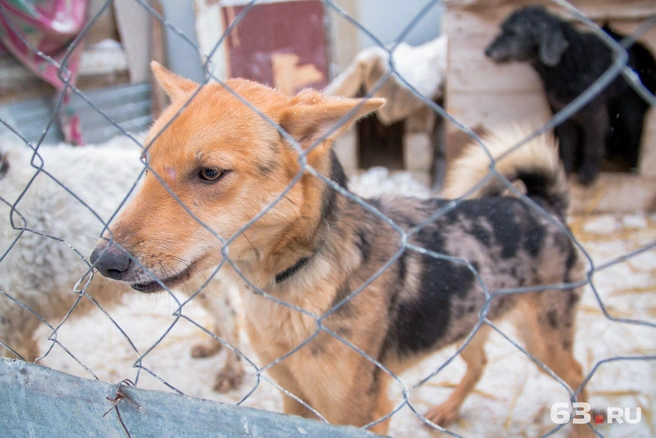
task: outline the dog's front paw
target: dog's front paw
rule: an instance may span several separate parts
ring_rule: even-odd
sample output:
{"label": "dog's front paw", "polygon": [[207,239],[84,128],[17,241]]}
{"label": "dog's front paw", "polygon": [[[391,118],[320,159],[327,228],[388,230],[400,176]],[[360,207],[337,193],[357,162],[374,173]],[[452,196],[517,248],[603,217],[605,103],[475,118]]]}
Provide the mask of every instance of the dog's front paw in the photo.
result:
{"label": "dog's front paw", "polygon": [[231,390],[238,388],[241,384],[243,380],[244,374],[244,370],[240,367],[236,369],[230,367],[226,367],[218,373],[215,381],[214,390],[220,393],[225,393]]}
{"label": "dog's front paw", "polygon": [[424,415],[427,419],[433,423],[442,427],[446,427],[455,421],[458,416],[458,407],[454,407],[448,401],[434,408],[429,411]]}
{"label": "dog's front paw", "polygon": [[191,352],[191,357],[196,358],[205,358],[213,356],[217,354],[221,350],[223,346],[220,342],[213,340],[213,341],[206,343],[197,344],[192,347]]}

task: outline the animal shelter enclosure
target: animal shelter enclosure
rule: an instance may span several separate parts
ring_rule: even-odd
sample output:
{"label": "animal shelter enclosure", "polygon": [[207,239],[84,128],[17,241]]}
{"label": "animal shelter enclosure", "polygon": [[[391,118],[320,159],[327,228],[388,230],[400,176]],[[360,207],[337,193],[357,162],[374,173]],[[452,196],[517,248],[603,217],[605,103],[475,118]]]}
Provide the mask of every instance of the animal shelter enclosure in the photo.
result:
{"label": "animal shelter enclosure", "polygon": [[[95,1],[0,0],[0,129],[0,429],[11,436],[370,436],[367,431],[400,437],[656,436],[656,115],[647,112],[637,173],[603,173],[590,188],[566,180],[551,132],[601,93],[615,78],[629,74],[627,49],[596,26],[605,24],[656,51],[656,5],[646,1],[376,0],[199,0],[187,2],[134,0]],[[518,8],[538,2],[578,29],[596,34],[612,51],[614,60],[590,88],[552,116],[538,77],[527,64],[496,64],[483,53],[506,16]],[[629,84],[651,106],[656,99],[639,79]]]}

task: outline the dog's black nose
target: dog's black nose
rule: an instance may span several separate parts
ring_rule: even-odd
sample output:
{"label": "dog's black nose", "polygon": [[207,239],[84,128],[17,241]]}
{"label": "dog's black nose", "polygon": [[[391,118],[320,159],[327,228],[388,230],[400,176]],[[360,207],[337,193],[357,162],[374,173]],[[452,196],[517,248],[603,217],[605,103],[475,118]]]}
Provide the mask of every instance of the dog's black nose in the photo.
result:
{"label": "dog's black nose", "polygon": [[492,46],[488,46],[485,50],[484,52],[487,57],[492,58]]}
{"label": "dog's black nose", "polygon": [[130,267],[131,261],[130,257],[125,252],[115,245],[108,245],[100,242],[93,251],[90,257],[90,261],[103,276],[116,280],[121,280]]}

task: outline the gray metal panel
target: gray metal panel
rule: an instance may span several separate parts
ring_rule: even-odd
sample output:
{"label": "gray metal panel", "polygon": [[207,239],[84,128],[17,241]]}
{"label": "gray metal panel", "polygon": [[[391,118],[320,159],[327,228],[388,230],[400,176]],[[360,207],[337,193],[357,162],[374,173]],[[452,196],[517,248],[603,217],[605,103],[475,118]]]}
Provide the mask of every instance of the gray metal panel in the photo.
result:
{"label": "gray metal panel", "polygon": [[[49,98],[40,98],[31,100],[17,102],[0,106],[0,118],[10,125],[31,142],[36,142],[40,137],[52,113],[52,105]],[[44,140],[45,143],[57,143],[63,140],[63,136],[56,121],[48,131]],[[5,132],[4,126],[0,128],[0,132]]]}
{"label": "gray metal panel", "polygon": [[[114,410],[102,417],[113,405],[105,397],[115,397],[117,387],[104,382],[79,378],[44,367],[15,360],[0,359],[0,435],[13,438],[34,437],[106,437],[126,438],[125,433]],[[248,408],[240,407],[158,391],[149,391],[123,386],[122,391],[138,404],[140,409],[125,399],[119,403],[120,414],[132,437],[174,438],[185,437],[252,437],[256,438],[309,437],[323,438],[331,437],[362,438],[375,436],[356,427],[332,426],[316,421]]]}
{"label": "gray metal panel", "polygon": [[[85,92],[85,96],[108,117],[124,129],[133,132],[147,131],[152,120],[151,111],[151,99],[150,84],[139,84],[115,86],[92,90]],[[4,120],[9,114],[9,123],[31,142],[36,142],[40,137],[52,113],[56,101],[51,98],[44,97],[0,106],[0,117]],[[122,133],[79,96],[72,93],[70,107],[79,115],[83,138],[86,143],[100,143]],[[63,136],[59,127],[57,119],[46,135],[44,143],[55,143],[63,141]]]}

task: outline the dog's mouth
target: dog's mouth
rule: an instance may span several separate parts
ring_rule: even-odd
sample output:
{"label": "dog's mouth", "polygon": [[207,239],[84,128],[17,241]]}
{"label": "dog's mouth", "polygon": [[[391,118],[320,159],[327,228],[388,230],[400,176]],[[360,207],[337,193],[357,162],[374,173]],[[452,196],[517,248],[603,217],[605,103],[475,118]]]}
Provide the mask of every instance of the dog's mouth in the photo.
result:
{"label": "dog's mouth", "polygon": [[500,53],[499,51],[492,49],[488,48],[485,52],[485,55],[494,62],[499,64],[503,63],[507,63],[511,61],[512,59],[510,55],[505,53]]}
{"label": "dog's mouth", "polygon": [[491,57],[492,61],[498,64],[509,64],[512,59],[509,57]]}
{"label": "dog's mouth", "polygon": [[135,290],[142,293],[151,293],[160,292],[165,290],[163,286],[170,290],[182,284],[191,278],[193,274],[195,263],[192,263],[184,270],[174,275],[161,279],[157,279],[160,281],[155,281],[143,283],[131,283],[130,286]]}

